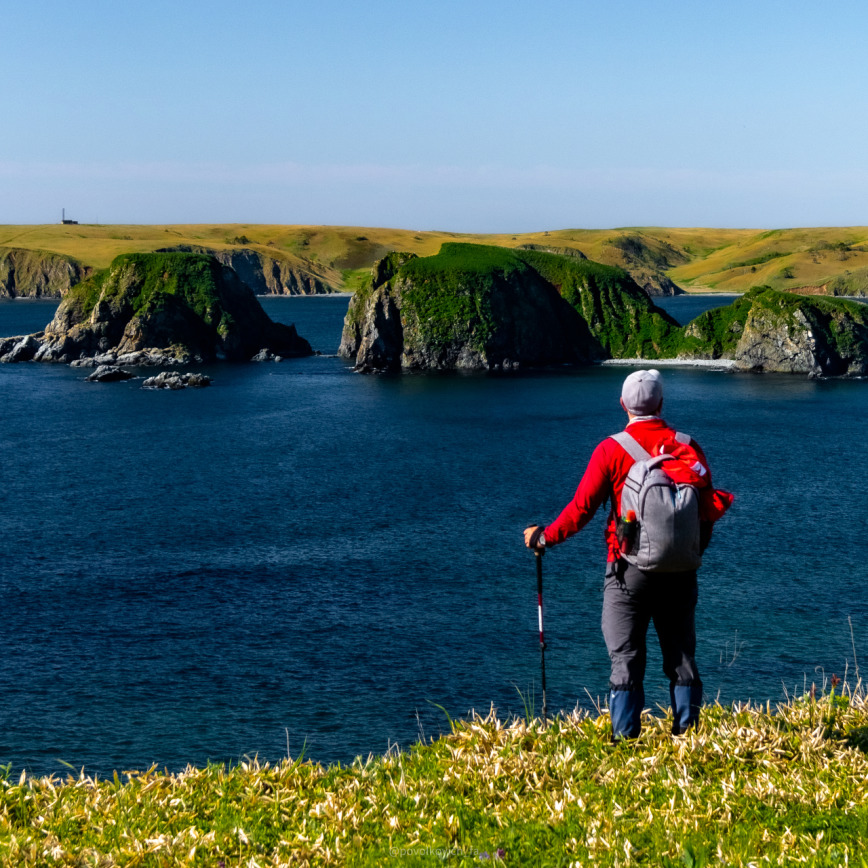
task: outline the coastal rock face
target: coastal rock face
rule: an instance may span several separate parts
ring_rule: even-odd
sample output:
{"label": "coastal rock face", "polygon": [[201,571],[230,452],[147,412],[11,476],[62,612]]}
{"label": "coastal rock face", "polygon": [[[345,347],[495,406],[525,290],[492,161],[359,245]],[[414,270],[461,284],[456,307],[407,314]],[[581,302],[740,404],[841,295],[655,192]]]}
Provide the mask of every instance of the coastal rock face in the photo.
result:
{"label": "coastal rock face", "polygon": [[[358,370],[436,370],[467,369],[512,370],[520,366],[586,363],[611,356],[613,348],[636,355],[655,351],[655,340],[663,344],[678,325],[657,308],[624,272],[575,257],[566,257],[536,250],[517,250],[478,245],[448,243],[433,257],[419,258],[412,254],[392,254],[374,265],[370,286],[356,293],[348,309],[339,355],[354,361]],[[628,335],[614,333],[623,321],[633,329]]]}
{"label": "coastal rock face", "polygon": [[0,347],[2,361],[24,360],[31,351],[33,360],[68,362],[89,356],[105,363],[136,364],[138,359],[167,358],[176,360],[225,358],[231,360],[247,360],[264,348],[283,357],[309,355],[313,353],[307,341],[299,337],[294,327],[271,322],[248,286],[233,271],[209,256],[178,253],[170,254],[132,254],[116,257],[109,269],[70,289],[44,333],[22,338],[5,350],[8,339]]}
{"label": "coastal rock face", "polygon": [[401,300],[396,298],[391,282],[403,264],[418,257],[411,253],[393,252],[373,264],[369,287],[354,294],[349,304],[338,352],[339,357],[355,360],[357,368],[367,371],[380,370],[396,370],[402,367],[404,332],[400,314]]}
{"label": "coastal rock face", "polygon": [[868,307],[851,301],[781,292],[767,287],[756,287],[729,305],[706,312],[685,327],[679,357],[687,359],[733,359],[737,369],[746,370],[833,376],[852,375],[862,376],[868,373]]}
{"label": "coastal rock face", "polygon": [[323,277],[283,259],[268,256],[258,251],[248,248],[224,250],[184,245],[171,248],[162,248],[156,252],[190,252],[212,256],[219,262],[232,268],[245,283],[258,295],[300,295],[327,294],[337,291]]}
{"label": "coastal rock face", "polygon": [[0,298],[30,297],[35,298],[60,298],[66,294],[71,287],[87,277],[92,270],[84,266],[75,259],[57,254],[20,248],[0,248]]}
{"label": "coastal rock face", "polygon": [[758,299],[752,306],[735,350],[736,367],[744,370],[831,375],[868,375],[868,312],[863,305],[852,302],[812,299],[801,304],[777,297],[791,294],[772,292]]}

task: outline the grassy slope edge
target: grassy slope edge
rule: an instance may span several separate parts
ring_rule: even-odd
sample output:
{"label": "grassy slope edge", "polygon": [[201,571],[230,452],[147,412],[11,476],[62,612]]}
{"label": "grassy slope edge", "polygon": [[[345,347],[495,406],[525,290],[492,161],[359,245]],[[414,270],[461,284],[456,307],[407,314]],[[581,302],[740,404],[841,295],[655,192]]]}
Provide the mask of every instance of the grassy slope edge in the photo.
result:
{"label": "grassy slope edge", "polygon": [[494,714],[454,723],[451,732],[438,740],[343,767],[286,760],[275,766],[249,761],[230,769],[217,765],[170,774],[153,769],[99,781],[83,775],[66,779],[0,776],[0,859],[20,865],[84,864],[211,865],[382,865],[400,856],[407,865],[477,865],[487,857],[504,865],[736,865],[763,864],[858,865],[868,834],[868,707],[860,689],[837,696],[833,693],[816,700],[809,695],[778,706],[705,706],[698,730],[676,739],[667,734],[672,720],[646,716],[644,733],[633,743],[611,746],[608,715],[563,714],[543,726],[538,719],[502,721]]}

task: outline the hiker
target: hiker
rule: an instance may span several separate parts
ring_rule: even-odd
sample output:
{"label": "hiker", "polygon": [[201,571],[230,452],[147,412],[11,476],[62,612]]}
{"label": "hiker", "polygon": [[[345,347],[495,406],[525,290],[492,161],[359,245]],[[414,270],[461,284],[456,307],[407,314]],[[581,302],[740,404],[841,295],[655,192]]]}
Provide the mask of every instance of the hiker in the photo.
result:
{"label": "hiker", "polygon": [[733,495],[713,489],[706,459],[698,443],[670,428],[661,417],[663,394],[661,375],[655,370],[638,370],[624,380],[620,404],[629,417],[625,431],[604,440],[595,449],[572,501],[551,525],[528,527],[524,532],[526,547],[547,550],[581,530],[608,499],[612,505],[605,533],[608,553],[603,602],[602,629],[611,661],[609,706],[614,740],[639,736],[644,698],[643,681],[646,664],[646,635],[650,620],[654,622],[663,657],[663,669],[669,680],[675,736],[697,724],[702,697],[702,684],[695,660],[695,611],[697,600],[697,571],[713,525],[731,505]]}

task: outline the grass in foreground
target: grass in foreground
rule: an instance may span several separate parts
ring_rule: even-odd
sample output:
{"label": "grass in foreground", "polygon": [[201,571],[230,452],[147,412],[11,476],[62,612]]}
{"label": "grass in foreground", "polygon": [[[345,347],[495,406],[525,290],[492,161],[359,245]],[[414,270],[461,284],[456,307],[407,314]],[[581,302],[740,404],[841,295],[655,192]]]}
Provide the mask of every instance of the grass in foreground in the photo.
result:
{"label": "grass in foreground", "polygon": [[539,720],[501,722],[494,713],[455,724],[452,733],[430,744],[341,768],[288,760],[274,767],[249,761],[231,769],[215,766],[170,774],[147,770],[100,781],[88,777],[0,779],[0,861],[18,865],[190,865],[227,866],[428,864],[577,865],[865,865],[868,818],[868,703],[862,694],[833,695],[816,700],[808,696],[777,707],[706,707],[699,730],[677,740],[668,735],[669,720],[648,717],[643,735],[634,743],[611,746],[608,715],[569,714],[544,726]]}

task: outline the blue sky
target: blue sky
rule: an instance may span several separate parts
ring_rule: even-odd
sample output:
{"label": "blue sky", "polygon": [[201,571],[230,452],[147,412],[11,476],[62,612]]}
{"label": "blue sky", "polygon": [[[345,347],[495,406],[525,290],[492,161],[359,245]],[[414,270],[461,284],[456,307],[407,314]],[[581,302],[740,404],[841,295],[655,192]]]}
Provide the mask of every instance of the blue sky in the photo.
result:
{"label": "blue sky", "polygon": [[489,232],[631,225],[771,227],[868,224],[867,4],[776,2],[553,2],[332,2],[185,0],[128,4],[98,0],[8,0],[3,11],[4,48],[0,56],[0,223],[53,223],[63,207],[81,222],[125,223],[202,222],[315,223]]}

